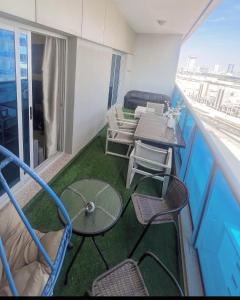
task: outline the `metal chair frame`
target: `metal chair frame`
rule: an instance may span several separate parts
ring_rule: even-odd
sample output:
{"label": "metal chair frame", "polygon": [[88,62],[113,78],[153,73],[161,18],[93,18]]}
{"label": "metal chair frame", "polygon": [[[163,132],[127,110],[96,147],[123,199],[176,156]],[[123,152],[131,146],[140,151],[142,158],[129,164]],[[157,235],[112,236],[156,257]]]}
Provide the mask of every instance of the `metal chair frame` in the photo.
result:
{"label": "metal chair frame", "polygon": [[[43,256],[48,265],[51,269],[50,275],[41,295],[42,296],[50,296],[53,294],[53,290],[61,269],[67,248],[70,241],[71,236],[72,232],[72,228],[71,221],[65,208],[57,195],[32,169],[23,162],[15,155],[4,147],[0,145],[0,152],[5,158],[0,164],[0,183],[8,196],[12,204],[16,210],[26,228],[31,236],[39,251]],[[66,221],[66,225],[64,231],[63,236],[58,249],[56,257],[54,261],[51,260],[48,254],[40,242],[37,236],[28,220],[22,210],[11,190],[7,182],[2,173],[2,171],[9,163],[13,163],[20,168],[39,184],[49,195],[53,200],[61,212],[64,217]],[[18,296],[18,292],[16,288],[6,256],[3,243],[0,236],[0,256],[9,286],[13,296]]]}
{"label": "metal chair frame", "polygon": [[180,212],[188,203],[189,195],[188,196],[188,191],[186,187],[182,181],[174,175],[172,175],[164,173],[157,173],[157,174],[146,176],[140,179],[136,185],[131,196],[129,198],[123,210],[121,217],[123,217],[124,214],[131,201],[132,197],[132,196],[136,191],[139,186],[140,185],[148,178],[153,178],[159,176],[164,176],[162,177],[168,176],[169,178],[173,178],[178,181],[182,184],[186,193],[186,199],[182,204],[182,205],[175,209],[164,211],[158,212],[151,217],[148,221],[147,225],[144,228],[133,248],[128,256],[130,258],[132,257],[138,246],[144,237],[150,227],[155,220],[158,217],[171,214],[174,215],[174,223],[178,239],[178,253],[180,246],[179,235],[177,221],[178,216]]}
{"label": "metal chair frame", "polygon": [[[150,146],[144,143],[139,140],[138,139],[135,143],[133,150],[130,155],[126,183],[126,188],[129,189],[133,180],[135,174],[146,175],[144,176],[149,176],[153,175],[153,172],[159,172],[162,168],[162,172],[169,174],[171,173],[172,163],[172,149],[170,148],[166,149]],[[166,155],[166,163],[160,163],[147,157],[136,155],[137,148],[139,148],[151,151],[152,153],[156,153],[160,155]],[[163,182],[163,190],[162,192],[164,196],[167,189],[168,184],[168,180],[162,176],[156,176],[156,179]],[[140,169],[144,165],[145,170]]]}
{"label": "metal chair frame", "polygon": [[[111,155],[123,158],[129,159],[129,157],[133,144],[134,129],[130,130],[131,129],[121,129],[116,118],[115,112],[113,110],[108,112],[110,113],[107,115],[108,121],[108,127],[106,136],[105,153]],[[109,151],[109,142],[126,145],[128,148],[126,152],[126,154],[122,154],[115,152]],[[118,134],[122,134],[120,138],[119,139]],[[123,122],[121,123],[125,123],[127,122]],[[125,136],[126,138],[125,140],[124,138]],[[131,139],[126,139],[128,138],[130,138]]]}

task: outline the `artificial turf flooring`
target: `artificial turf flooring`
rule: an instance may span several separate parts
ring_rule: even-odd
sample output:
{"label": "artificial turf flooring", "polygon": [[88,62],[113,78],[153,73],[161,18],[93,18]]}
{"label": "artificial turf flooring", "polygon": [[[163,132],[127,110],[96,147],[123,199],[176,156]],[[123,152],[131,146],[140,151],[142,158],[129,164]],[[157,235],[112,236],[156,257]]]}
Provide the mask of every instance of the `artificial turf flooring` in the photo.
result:
{"label": "artificial turf flooring", "polygon": [[[52,181],[50,185],[59,196],[68,185],[82,178],[97,178],[105,181],[112,185],[121,195],[125,204],[131,192],[125,189],[125,184],[128,164],[128,160],[103,154],[104,153],[106,130],[102,130],[91,143],[84,148],[63,171],[58,174]],[[68,284],[64,286],[64,278],[66,270],[82,238],[73,234],[72,241],[74,246],[73,249],[67,251],[63,266],[58,280],[54,290],[54,296],[81,296],[90,288],[93,281],[100,274],[105,271],[105,267],[90,238],[86,239],[85,243],[70,272]],[[140,234],[143,228],[137,221],[132,204],[130,204],[125,214],[111,230],[104,235],[96,238],[98,244],[110,266],[114,266],[126,258]],[[150,229],[134,255],[133,259],[138,259],[143,252],[150,250],[157,254],[173,273],[180,282],[182,282],[182,276],[181,269],[176,250],[177,244],[175,229],[173,224],[164,224],[160,225],[152,225]],[[45,193],[41,192],[25,207],[25,212],[34,228],[45,232],[62,228],[61,224],[59,220],[56,208],[53,203]],[[177,290],[168,277],[161,269],[148,258],[141,264],[141,269],[150,295],[161,296],[173,296],[178,295]],[[152,181],[144,185],[142,189],[155,194],[158,188],[157,181]],[[134,182],[138,179],[136,175]]]}

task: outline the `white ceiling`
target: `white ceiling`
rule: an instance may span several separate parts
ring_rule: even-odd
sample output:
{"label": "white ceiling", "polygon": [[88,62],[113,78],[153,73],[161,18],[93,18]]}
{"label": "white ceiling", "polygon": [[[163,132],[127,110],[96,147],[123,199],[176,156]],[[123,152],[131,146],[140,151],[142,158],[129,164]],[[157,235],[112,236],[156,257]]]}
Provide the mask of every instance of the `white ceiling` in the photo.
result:
{"label": "white ceiling", "polygon": [[[202,14],[201,20],[205,19],[212,9],[217,5],[220,0],[112,0],[116,3],[120,10],[126,18],[129,24],[136,33],[149,33],[172,34],[178,34],[187,35]],[[161,27],[157,22],[158,19],[168,21]],[[208,9],[205,8],[209,5]]]}

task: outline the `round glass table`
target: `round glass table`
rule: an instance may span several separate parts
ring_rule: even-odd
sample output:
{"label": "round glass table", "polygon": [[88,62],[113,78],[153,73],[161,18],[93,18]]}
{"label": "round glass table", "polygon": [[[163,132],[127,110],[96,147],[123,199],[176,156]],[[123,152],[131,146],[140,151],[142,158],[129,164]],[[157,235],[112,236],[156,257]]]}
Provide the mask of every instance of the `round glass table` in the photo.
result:
{"label": "round glass table", "polygon": [[[60,197],[68,213],[72,223],[73,233],[83,237],[82,238],[81,242],[68,268],[65,279],[65,285],[68,280],[68,275],[74,262],[82,247],[86,237],[91,237],[96,248],[108,270],[108,265],[96,242],[94,236],[103,235],[113,227],[121,216],[122,208],[122,199],[119,193],[108,183],[97,179],[83,179],[76,182],[66,188],[63,192]],[[62,222],[66,222],[59,210],[59,215]]]}

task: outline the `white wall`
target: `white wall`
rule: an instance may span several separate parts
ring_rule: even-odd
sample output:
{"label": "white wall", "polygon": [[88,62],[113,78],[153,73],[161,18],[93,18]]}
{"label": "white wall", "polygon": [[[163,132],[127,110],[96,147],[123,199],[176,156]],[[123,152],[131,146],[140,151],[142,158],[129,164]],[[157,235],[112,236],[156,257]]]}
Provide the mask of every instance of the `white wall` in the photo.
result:
{"label": "white wall", "polygon": [[73,124],[73,153],[75,154],[87,144],[99,131],[105,124],[105,120],[107,109],[108,96],[110,77],[112,55],[112,51],[105,47],[97,45],[78,39],[77,52],[75,86],[75,96]]}
{"label": "white wall", "polygon": [[161,93],[171,96],[173,90],[181,44],[181,35],[169,35],[147,34],[139,34],[136,39],[135,50],[132,64],[131,81],[130,86],[132,90],[138,90]]}
{"label": "white wall", "polygon": [[124,98],[124,97],[126,94],[130,89],[130,84],[132,67],[132,63],[133,55],[127,54],[123,55],[122,54],[122,59],[121,66],[119,82],[118,96],[117,103],[118,105],[122,104],[123,106]]}

